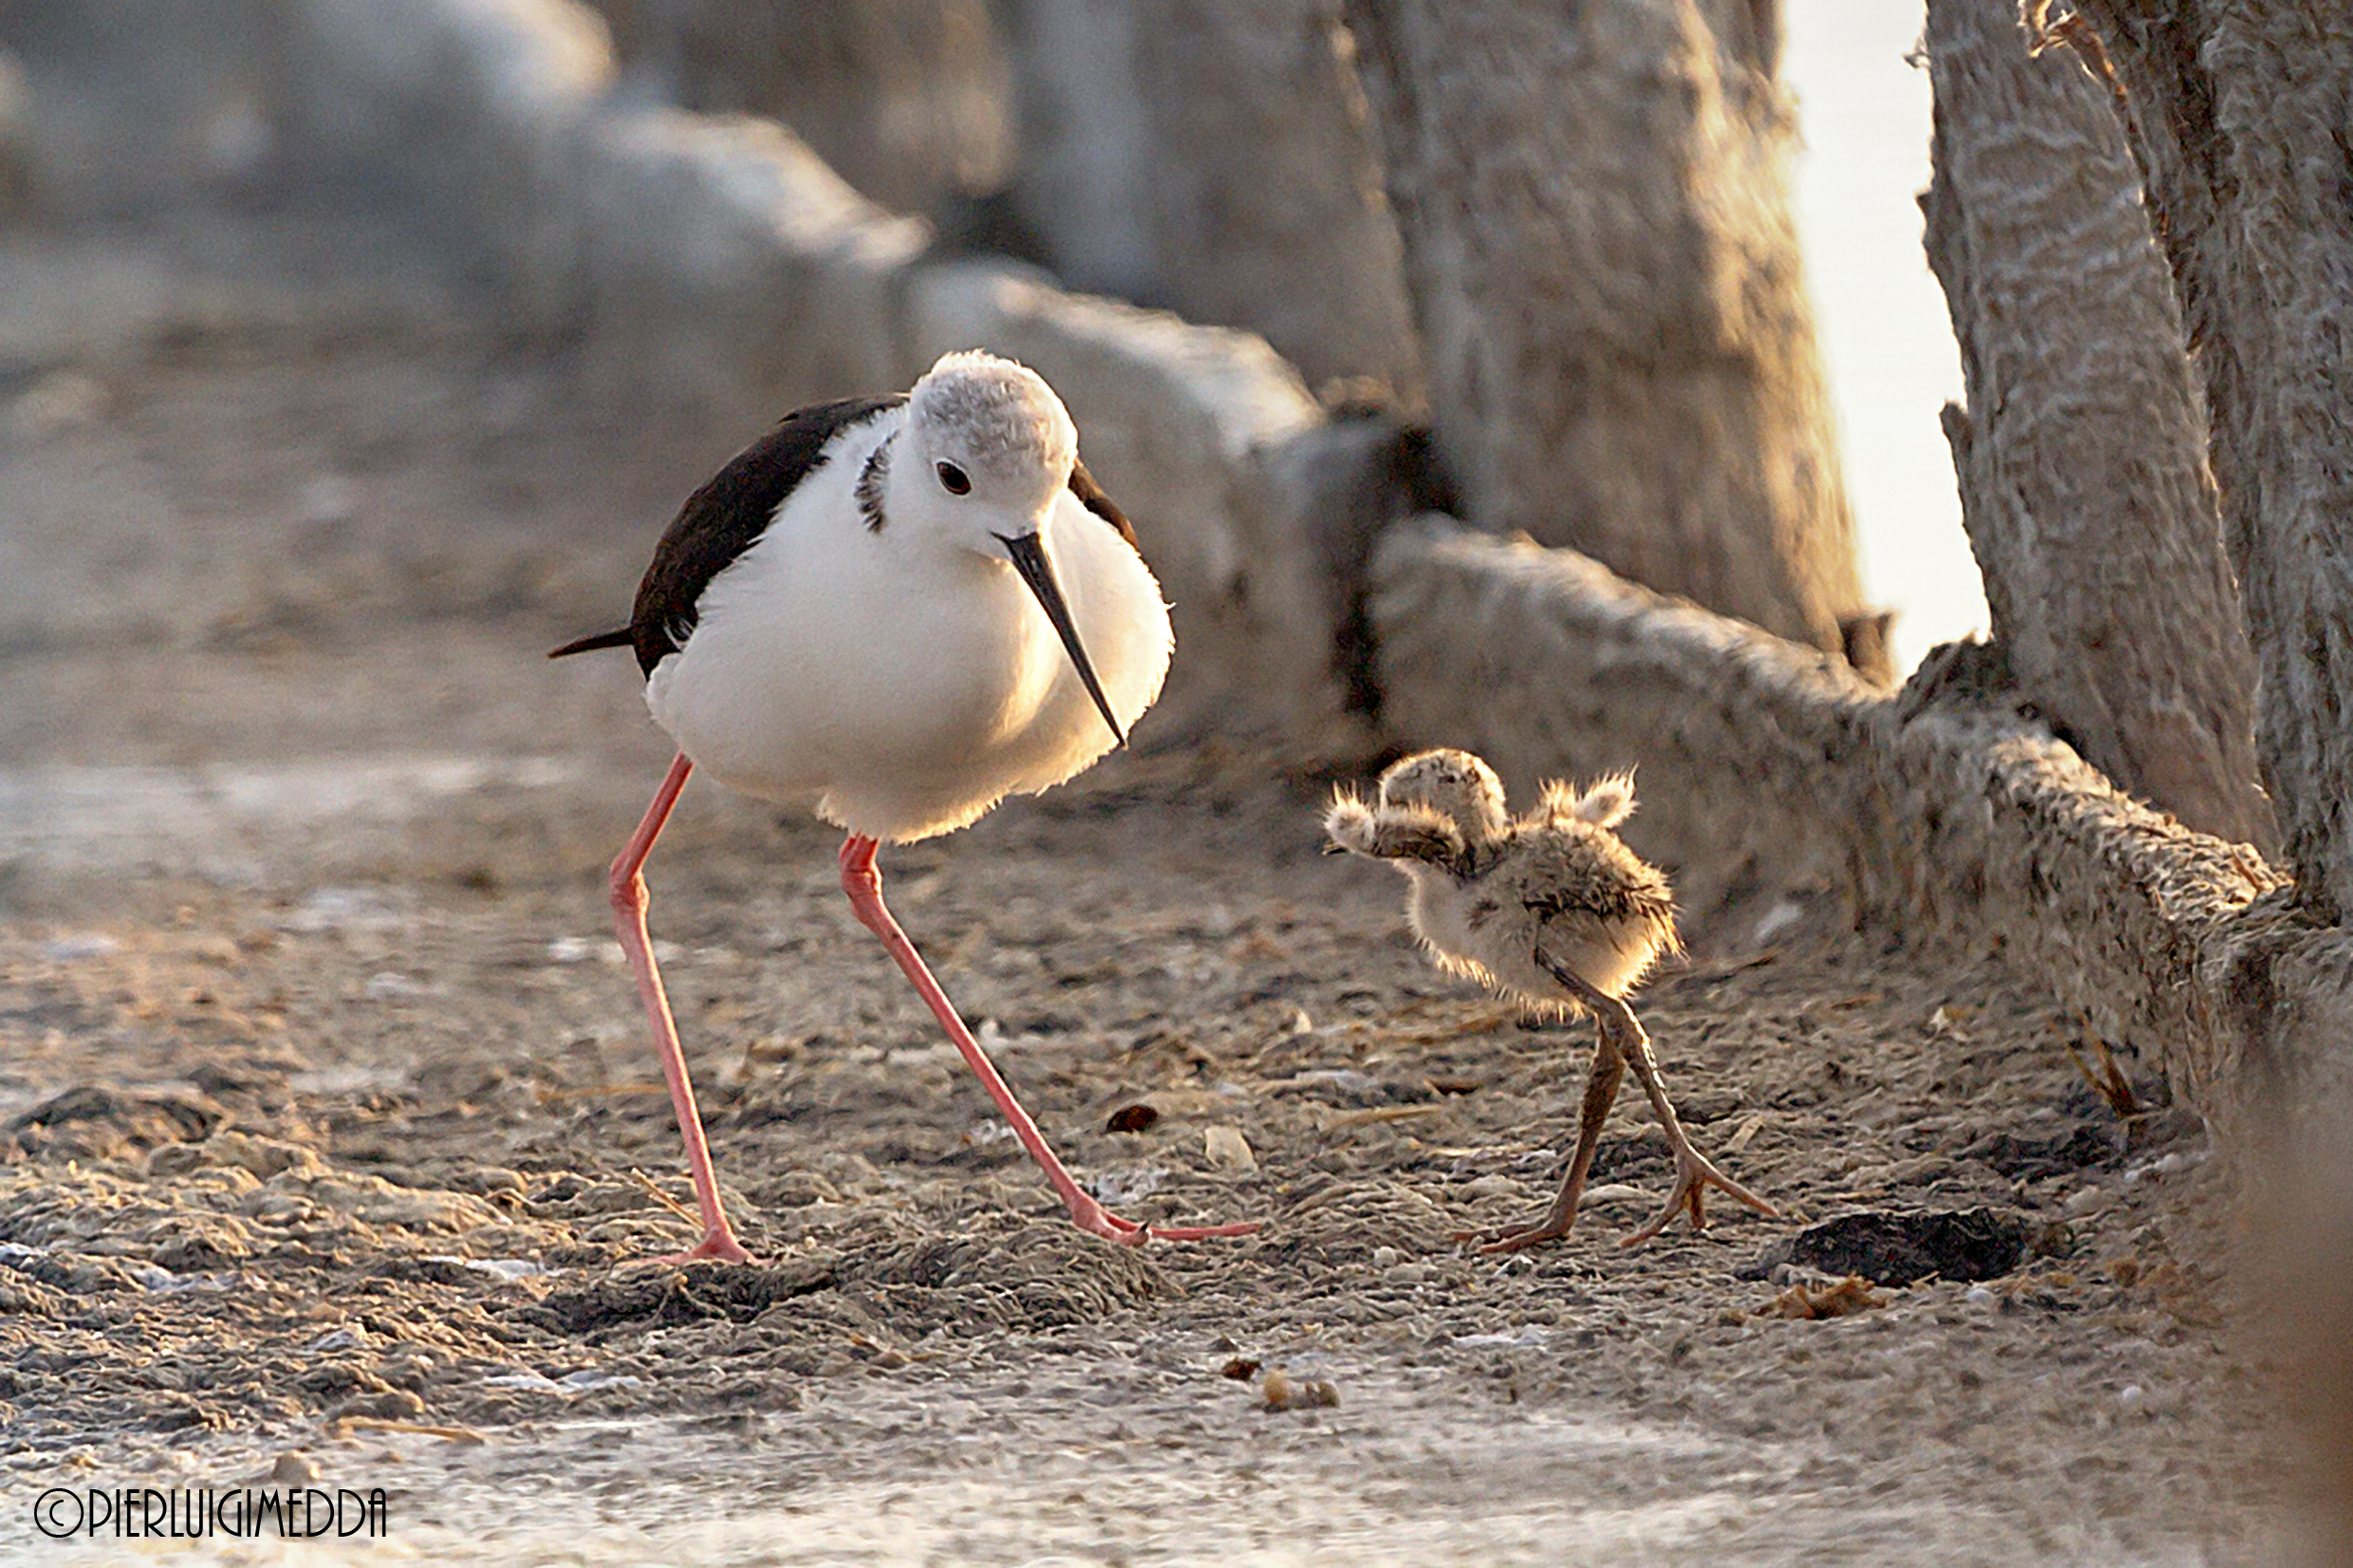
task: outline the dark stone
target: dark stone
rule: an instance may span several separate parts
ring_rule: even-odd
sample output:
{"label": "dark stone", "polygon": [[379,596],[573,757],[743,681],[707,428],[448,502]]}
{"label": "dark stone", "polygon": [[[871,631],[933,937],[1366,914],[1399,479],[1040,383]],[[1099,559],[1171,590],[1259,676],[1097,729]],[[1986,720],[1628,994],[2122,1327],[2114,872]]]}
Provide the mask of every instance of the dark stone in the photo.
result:
{"label": "dark stone", "polygon": [[541,1304],[522,1309],[516,1316],[535,1326],[565,1335],[583,1336],[621,1326],[665,1327],[717,1318],[746,1323],[777,1302],[826,1289],[835,1280],[832,1264],[809,1261],[772,1266],[698,1261],[670,1268],[642,1268],[578,1289],[552,1291]]}
{"label": "dark stone", "polygon": [[1661,1142],[1639,1134],[1631,1137],[1603,1139],[1598,1143],[1588,1175],[1589,1182],[1598,1185],[1670,1170],[1673,1164],[1672,1155]]}
{"label": "dark stone", "polygon": [[1859,1275],[1880,1285],[1907,1285],[1933,1276],[1962,1282],[1996,1279],[2014,1271],[2026,1258],[2029,1228],[2021,1217],[1987,1207],[1963,1210],[1928,1213],[1858,1212],[1828,1219],[1766,1249],[1755,1264],[1735,1273],[1738,1278],[1762,1280],[1785,1262],[1833,1275]]}
{"label": "dark stone", "polygon": [[1982,1137],[1963,1151],[1963,1157],[1979,1160],[2005,1176],[2016,1180],[2037,1180],[2107,1163],[2119,1154],[2114,1130],[2089,1122],[2076,1122],[2043,1136],[2026,1136],[2004,1131]]}
{"label": "dark stone", "polygon": [[111,1124],[134,1141],[143,1145],[205,1139],[229,1119],[225,1109],[207,1100],[184,1097],[122,1092],[97,1085],[81,1085],[65,1091],[10,1119],[7,1127],[12,1133],[35,1127],[59,1129],[84,1123]]}

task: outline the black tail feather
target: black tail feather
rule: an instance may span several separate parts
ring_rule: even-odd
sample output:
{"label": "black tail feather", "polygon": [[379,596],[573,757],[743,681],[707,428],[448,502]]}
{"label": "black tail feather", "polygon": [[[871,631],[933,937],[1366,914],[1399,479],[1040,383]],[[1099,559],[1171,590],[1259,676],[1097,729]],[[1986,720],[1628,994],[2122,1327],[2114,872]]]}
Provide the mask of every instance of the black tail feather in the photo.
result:
{"label": "black tail feather", "polygon": [[581,638],[551,651],[547,656],[553,659],[588,652],[633,645],[632,628],[623,627],[619,629]]}

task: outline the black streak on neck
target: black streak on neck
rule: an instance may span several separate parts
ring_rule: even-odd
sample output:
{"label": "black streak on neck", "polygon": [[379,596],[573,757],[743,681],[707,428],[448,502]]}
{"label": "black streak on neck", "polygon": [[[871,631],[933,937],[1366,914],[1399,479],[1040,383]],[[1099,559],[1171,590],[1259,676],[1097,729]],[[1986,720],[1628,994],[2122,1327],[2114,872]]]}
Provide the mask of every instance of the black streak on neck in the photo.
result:
{"label": "black streak on neck", "polygon": [[855,489],[857,506],[868,531],[879,534],[885,526],[886,520],[883,508],[883,489],[889,468],[889,455],[895,437],[895,434],[880,443],[865,460]]}

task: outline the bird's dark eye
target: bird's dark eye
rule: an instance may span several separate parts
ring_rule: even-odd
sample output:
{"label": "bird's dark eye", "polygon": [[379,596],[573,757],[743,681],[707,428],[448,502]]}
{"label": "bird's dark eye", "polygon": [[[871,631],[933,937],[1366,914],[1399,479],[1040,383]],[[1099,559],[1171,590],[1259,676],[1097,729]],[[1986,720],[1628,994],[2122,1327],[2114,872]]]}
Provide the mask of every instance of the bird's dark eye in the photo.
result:
{"label": "bird's dark eye", "polygon": [[968,474],[956,465],[944,461],[936,464],[936,471],[942,485],[951,494],[961,496],[970,492],[972,484]]}

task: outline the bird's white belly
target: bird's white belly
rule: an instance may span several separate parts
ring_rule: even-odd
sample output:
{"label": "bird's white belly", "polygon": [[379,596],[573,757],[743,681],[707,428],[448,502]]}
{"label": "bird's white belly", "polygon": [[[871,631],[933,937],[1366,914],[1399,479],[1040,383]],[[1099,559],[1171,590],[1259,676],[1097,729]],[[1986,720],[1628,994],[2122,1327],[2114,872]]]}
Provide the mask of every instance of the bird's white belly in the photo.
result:
{"label": "bird's white belly", "polygon": [[[896,570],[874,569],[853,552],[821,587],[805,563],[797,572],[782,541],[764,540],[713,582],[686,647],[658,665],[647,686],[649,708],[689,758],[716,780],[755,797],[815,806],[820,815],[852,832],[896,842],[966,826],[1010,792],[1033,792],[1062,782],[1102,756],[1114,742],[1044,614],[1009,564],[969,555],[935,562],[876,559]],[[1167,658],[1165,616],[1153,584],[1147,601],[1159,619],[1158,657],[1122,636],[1104,610],[1120,586],[1065,571],[1073,614],[1122,723],[1132,722],[1156,696]],[[867,535],[851,549],[879,550]]]}

